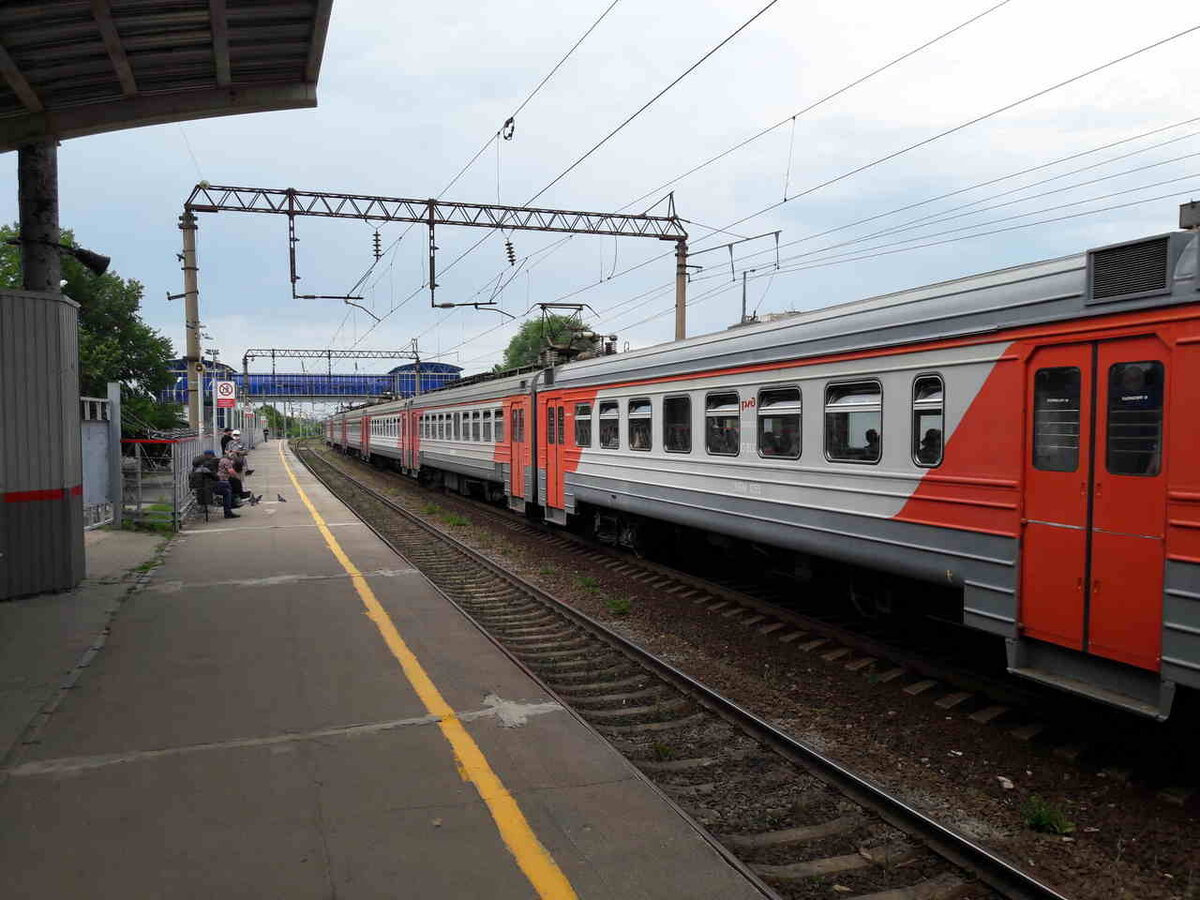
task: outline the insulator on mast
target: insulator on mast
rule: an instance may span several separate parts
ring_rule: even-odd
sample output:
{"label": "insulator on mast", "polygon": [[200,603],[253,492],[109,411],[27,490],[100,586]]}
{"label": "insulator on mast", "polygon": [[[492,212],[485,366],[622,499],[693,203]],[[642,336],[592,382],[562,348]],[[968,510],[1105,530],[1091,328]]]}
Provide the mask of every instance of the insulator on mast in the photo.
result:
{"label": "insulator on mast", "polygon": [[510,265],[515,265],[516,259],[516,252],[510,239],[506,239],[505,244],[505,252]]}
{"label": "insulator on mast", "polygon": [[380,232],[376,230],[373,235],[373,254],[375,259],[378,260],[382,257],[381,240]]}

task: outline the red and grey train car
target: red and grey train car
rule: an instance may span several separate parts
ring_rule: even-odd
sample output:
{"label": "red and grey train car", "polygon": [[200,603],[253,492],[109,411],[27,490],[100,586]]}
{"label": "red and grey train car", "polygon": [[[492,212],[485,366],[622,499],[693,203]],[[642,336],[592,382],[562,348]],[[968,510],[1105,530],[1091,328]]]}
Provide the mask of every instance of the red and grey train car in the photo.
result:
{"label": "red and grey train car", "polygon": [[654,520],[947,585],[960,594],[962,623],[1006,639],[1011,672],[1160,718],[1168,714],[1177,685],[1200,688],[1200,236],[1183,231],[824,309],[773,322],[523,374],[458,383],[419,397],[337,414],[326,425],[329,443],[365,456],[389,459],[404,471],[536,509],[560,525],[584,514],[617,523]]}

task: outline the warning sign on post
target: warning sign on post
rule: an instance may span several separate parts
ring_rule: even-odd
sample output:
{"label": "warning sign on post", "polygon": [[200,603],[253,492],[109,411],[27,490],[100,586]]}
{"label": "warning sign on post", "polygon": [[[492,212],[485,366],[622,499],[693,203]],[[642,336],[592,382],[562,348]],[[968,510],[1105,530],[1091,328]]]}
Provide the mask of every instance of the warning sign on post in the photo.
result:
{"label": "warning sign on post", "polygon": [[214,384],[214,393],[216,400],[216,406],[219,408],[233,408],[236,404],[236,384],[232,381],[216,381]]}

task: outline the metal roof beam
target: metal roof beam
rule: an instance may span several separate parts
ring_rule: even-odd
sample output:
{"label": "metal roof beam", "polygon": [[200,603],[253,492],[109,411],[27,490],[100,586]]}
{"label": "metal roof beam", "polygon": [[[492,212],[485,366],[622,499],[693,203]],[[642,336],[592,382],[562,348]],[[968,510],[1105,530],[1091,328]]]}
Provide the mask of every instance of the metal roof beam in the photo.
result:
{"label": "metal roof beam", "polygon": [[228,26],[227,21],[225,0],[210,0],[209,6],[214,60],[216,69],[216,78],[218,86],[225,87],[232,82],[230,63]]}
{"label": "metal roof beam", "polygon": [[306,83],[313,84],[317,82],[324,51],[333,0],[317,0],[316,8],[313,18],[314,23],[307,60],[304,68],[303,79]]}
{"label": "metal roof beam", "polygon": [[121,84],[123,94],[127,97],[133,97],[139,93],[137,84],[112,17],[112,12],[108,0],[91,0],[91,9],[93,17],[97,24],[109,58]]}
{"label": "metal roof beam", "polygon": [[[286,84],[189,91],[172,94],[156,95],[141,94],[122,100],[0,118],[0,152],[11,150],[31,141],[104,133],[125,128],[219,116],[284,109],[309,108],[317,106],[315,85]],[[0,73],[5,72],[0,60]]]}

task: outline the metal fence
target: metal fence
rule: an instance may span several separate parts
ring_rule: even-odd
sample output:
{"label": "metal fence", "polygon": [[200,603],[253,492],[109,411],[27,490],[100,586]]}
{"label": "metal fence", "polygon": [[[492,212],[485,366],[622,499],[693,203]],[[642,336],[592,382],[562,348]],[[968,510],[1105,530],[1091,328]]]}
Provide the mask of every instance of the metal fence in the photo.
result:
{"label": "metal fence", "polygon": [[123,517],[142,527],[152,527],[164,530],[178,530],[195,501],[194,495],[188,484],[192,459],[201,452],[200,437],[192,435],[168,439],[122,439],[122,497]]}

